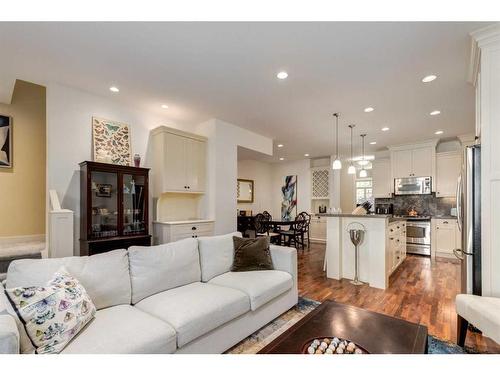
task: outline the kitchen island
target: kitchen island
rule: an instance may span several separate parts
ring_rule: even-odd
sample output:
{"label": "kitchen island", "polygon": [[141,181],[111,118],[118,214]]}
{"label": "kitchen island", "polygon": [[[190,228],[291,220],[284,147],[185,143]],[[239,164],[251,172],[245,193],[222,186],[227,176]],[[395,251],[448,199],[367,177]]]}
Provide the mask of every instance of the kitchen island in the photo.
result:
{"label": "kitchen island", "polygon": [[389,277],[402,262],[406,256],[406,223],[404,219],[394,218],[390,215],[364,215],[342,214],[323,214],[327,219],[326,271],[327,277],[339,280],[344,278],[353,280],[355,271],[355,251],[348,232],[348,225],[355,225],[357,229],[361,223],[365,228],[364,240],[359,247],[359,279],[373,287],[385,289],[389,286]]}

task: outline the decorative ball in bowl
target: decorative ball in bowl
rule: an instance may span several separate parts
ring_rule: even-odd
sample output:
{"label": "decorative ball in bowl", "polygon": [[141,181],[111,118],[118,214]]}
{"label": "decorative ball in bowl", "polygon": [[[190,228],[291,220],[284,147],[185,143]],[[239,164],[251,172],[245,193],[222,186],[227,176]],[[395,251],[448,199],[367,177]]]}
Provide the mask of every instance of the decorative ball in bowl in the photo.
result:
{"label": "decorative ball in bowl", "polygon": [[303,348],[302,353],[307,354],[368,354],[369,352],[365,349],[359,345],[351,341],[336,337],[317,337],[309,340],[305,343]]}

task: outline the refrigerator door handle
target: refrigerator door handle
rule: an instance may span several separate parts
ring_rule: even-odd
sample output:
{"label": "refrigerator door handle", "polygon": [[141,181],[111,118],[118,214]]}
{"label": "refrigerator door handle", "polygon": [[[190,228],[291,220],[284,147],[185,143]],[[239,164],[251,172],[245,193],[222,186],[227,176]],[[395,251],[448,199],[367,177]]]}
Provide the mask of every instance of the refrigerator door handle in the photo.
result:
{"label": "refrigerator door handle", "polygon": [[465,259],[463,258],[465,257],[461,254],[463,253],[461,249],[453,249],[453,252],[456,257],[457,258],[461,260]]}
{"label": "refrigerator door handle", "polygon": [[460,174],[457,181],[456,197],[457,217],[457,224],[460,232],[462,232],[462,174]]}

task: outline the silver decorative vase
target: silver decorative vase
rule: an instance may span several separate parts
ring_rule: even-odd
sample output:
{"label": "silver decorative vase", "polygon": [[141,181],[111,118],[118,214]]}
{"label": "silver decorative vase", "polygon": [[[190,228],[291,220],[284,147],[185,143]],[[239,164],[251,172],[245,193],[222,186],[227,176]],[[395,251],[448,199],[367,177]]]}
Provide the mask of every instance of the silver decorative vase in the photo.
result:
{"label": "silver decorative vase", "polygon": [[364,283],[359,280],[359,245],[363,242],[365,231],[362,229],[349,229],[349,231],[350,239],[353,244],[355,248],[355,274],[354,279],[350,282],[354,285],[363,285]]}

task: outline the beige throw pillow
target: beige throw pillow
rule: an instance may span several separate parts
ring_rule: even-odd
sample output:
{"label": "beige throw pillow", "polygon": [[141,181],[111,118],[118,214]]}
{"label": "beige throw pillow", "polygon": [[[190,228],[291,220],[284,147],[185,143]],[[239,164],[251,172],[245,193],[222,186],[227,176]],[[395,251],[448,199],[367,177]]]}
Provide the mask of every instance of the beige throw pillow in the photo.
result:
{"label": "beige throw pillow", "polygon": [[54,275],[52,280],[43,287],[20,287],[5,290],[7,297],[24,325],[27,334],[36,349],[35,353],[59,353],[94,316],[96,312],[96,308],[87,293],[84,287],[62,267]]}

